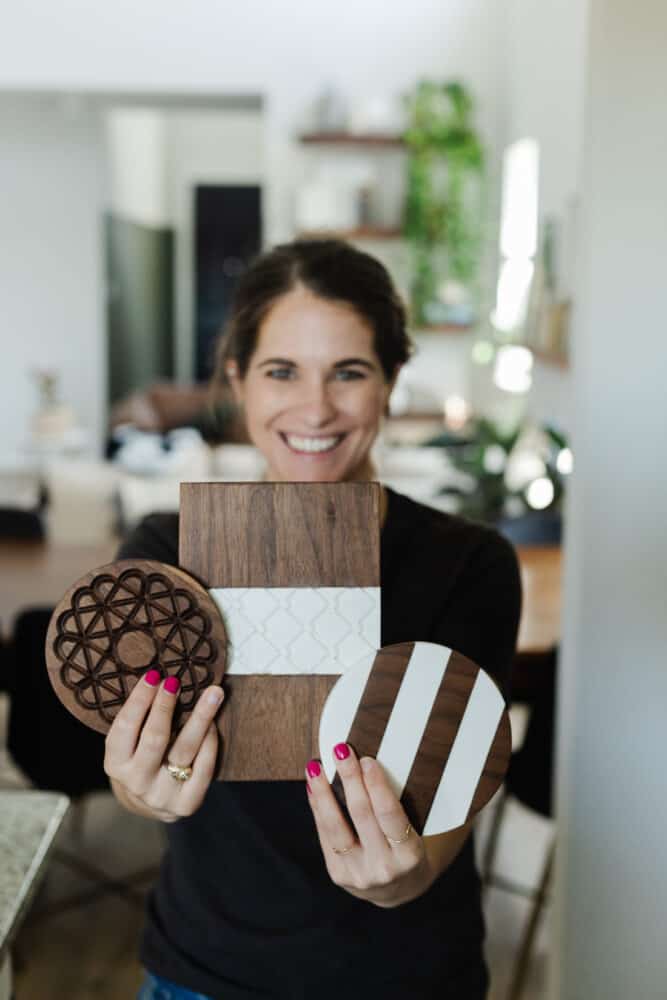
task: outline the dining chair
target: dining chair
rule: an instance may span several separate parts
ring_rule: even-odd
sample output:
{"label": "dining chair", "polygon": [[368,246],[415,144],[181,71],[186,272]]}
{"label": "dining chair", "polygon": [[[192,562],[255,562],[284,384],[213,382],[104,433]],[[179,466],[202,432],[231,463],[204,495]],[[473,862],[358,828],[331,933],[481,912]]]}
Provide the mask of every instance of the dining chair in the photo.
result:
{"label": "dining chair", "polygon": [[550,838],[536,887],[527,890],[504,879],[494,869],[499,838],[508,803],[512,798],[540,816],[553,819],[553,794],[554,723],[558,651],[555,647],[543,653],[518,654],[516,666],[517,683],[513,685],[513,700],[526,704],[530,710],[522,745],[513,753],[487,841],[481,866],[483,888],[495,887],[530,899],[530,906],[515,960],[507,1000],[519,1000],[523,992],[536,935],[549,891],[556,849],[555,832]]}
{"label": "dining chair", "polygon": [[[45,662],[44,645],[52,608],[33,608],[22,611],[16,618],[5,667],[8,674],[9,712],[7,747],[10,757],[36,789],[60,791],[72,800],[73,834],[82,839],[87,801],[91,793],[110,790],[109,780],[104,770],[104,736],[83,725],[67,711],[56,696],[48,676]],[[51,856],[94,884],[89,888],[31,914],[31,921],[88,902],[111,891],[134,905],[145,905],[140,887],[157,875],[157,865],[117,878],[109,876],[70,845],[69,849],[57,846]]]}
{"label": "dining chair", "polygon": [[32,541],[44,541],[44,526],[40,514],[36,511],[10,507],[0,507],[0,539],[5,540]]}

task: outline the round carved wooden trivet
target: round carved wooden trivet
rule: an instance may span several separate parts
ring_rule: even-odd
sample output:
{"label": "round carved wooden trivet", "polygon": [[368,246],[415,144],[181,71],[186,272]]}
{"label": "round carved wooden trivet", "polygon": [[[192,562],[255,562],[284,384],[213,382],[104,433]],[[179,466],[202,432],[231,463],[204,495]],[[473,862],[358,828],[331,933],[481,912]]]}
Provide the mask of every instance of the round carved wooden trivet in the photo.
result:
{"label": "round carved wooden trivet", "polygon": [[470,659],[443,646],[424,642],[409,642],[381,648],[372,663],[360,665],[343,674],[332,689],[322,711],[319,736],[320,752],[326,775],[340,795],[341,788],[331,751],[335,744],[346,739],[359,756],[376,757],[383,766],[415,830],[428,836],[453,830],[472,818],[491,798],[504,779],[511,753],[511,734],[508,714],[503,697],[494,681]]}
{"label": "round carved wooden trivet", "polygon": [[106,733],[137,681],[150,669],[157,669],[163,678],[172,674],[181,680],[174,725],[178,729],[192,710],[204,687],[221,682],[224,673],[228,640],[220,613],[206,590],[192,577],[178,569],[159,562],[143,560],[120,560],[91,571],[68,590],[52,614],[46,638],[46,662],[50,680],[60,700],[74,715],[92,729]]}

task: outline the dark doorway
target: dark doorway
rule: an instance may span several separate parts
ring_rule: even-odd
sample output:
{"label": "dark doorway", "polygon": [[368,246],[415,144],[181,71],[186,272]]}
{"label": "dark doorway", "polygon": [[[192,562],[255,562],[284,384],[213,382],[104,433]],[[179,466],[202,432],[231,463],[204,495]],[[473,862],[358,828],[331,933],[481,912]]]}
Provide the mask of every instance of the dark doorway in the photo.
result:
{"label": "dark doorway", "polygon": [[213,369],[215,341],[226,320],[236,285],[250,259],[259,252],[261,245],[261,192],[259,186],[207,186],[195,188],[195,346],[195,376],[198,381],[208,380]]}
{"label": "dark doorway", "polygon": [[173,263],[174,235],[172,229],[151,227],[107,212],[104,221],[106,248],[108,379],[109,401],[113,403],[155,381],[173,378]]}

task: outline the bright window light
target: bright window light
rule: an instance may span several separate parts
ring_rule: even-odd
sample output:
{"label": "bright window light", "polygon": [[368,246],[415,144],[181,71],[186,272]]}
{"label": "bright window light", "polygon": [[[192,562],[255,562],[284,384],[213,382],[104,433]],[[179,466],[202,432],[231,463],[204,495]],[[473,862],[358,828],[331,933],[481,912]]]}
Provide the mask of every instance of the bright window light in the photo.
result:
{"label": "bright window light", "polygon": [[506,258],[533,258],[537,250],[538,207],[539,145],[534,139],[524,138],[510,145],[505,152],[503,159],[503,173],[501,213],[500,250],[502,256]]}
{"label": "bright window light", "polygon": [[533,356],[531,351],[523,346],[507,345],[499,349],[496,358],[494,370],[494,381],[497,387],[504,391],[515,394],[528,392],[532,383],[532,376]]}
{"label": "bright window light", "polygon": [[550,505],[554,498],[555,493],[553,484],[550,479],[543,477],[535,480],[531,483],[526,492],[526,499],[530,507],[536,510],[541,510],[545,509]]}
{"label": "bright window light", "polygon": [[569,475],[573,470],[573,454],[570,448],[567,447],[560,450],[556,459],[556,465],[558,472],[562,475]]}
{"label": "bright window light", "polygon": [[525,321],[534,269],[534,260],[537,250],[538,222],[539,147],[535,139],[525,138],[510,145],[504,153],[500,234],[500,264],[495,307],[490,317],[492,325],[502,334],[511,334],[521,329]]}
{"label": "bright window light", "polygon": [[525,317],[534,269],[534,264],[530,259],[506,259],[501,265],[497,289],[496,307],[491,316],[491,322],[498,331],[505,333],[510,333],[521,325]]}

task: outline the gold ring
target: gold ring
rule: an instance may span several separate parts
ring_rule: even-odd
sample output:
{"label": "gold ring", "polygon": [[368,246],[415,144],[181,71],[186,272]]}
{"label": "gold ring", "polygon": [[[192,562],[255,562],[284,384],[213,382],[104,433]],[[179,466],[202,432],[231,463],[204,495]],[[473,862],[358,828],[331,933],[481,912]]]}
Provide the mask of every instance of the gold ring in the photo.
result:
{"label": "gold ring", "polygon": [[192,767],[188,766],[180,766],[167,761],[165,766],[170,775],[176,780],[180,782],[185,782],[192,776]]}
{"label": "gold ring", "polygon": [[413,828],[409,822],[402,837],[398,839],[392,838],[385,834],[387,840],[390,844],[399,845],[407,841]]}
{"label": "gold ring", "polygon": [[338,855],[344,855],[350,853],[357,844],[352,844],[349,848],[341,849],[334,847],[331,848],[334,853]]}

